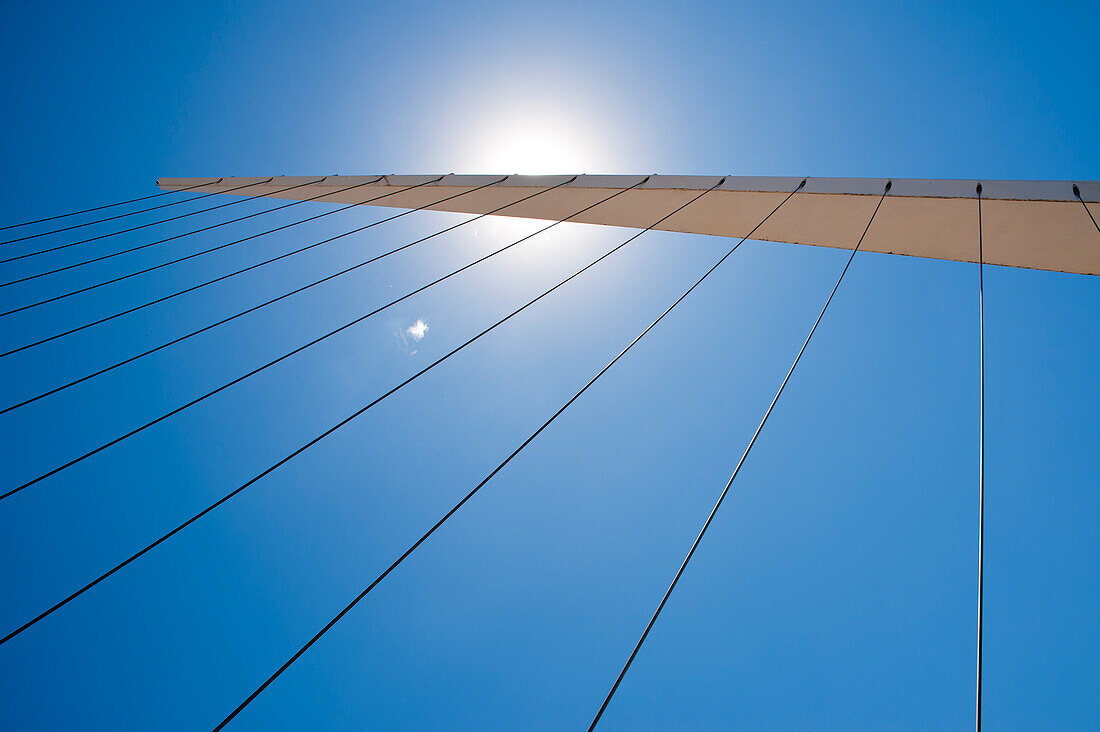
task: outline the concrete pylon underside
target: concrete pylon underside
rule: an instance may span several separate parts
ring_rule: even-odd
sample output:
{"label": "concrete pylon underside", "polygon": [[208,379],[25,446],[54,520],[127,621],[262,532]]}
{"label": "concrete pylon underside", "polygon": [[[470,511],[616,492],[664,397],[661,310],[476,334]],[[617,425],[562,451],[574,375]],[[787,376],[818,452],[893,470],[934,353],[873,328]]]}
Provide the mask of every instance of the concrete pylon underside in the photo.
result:
{"label": "concrete pylon underside", "polygon": [[[1100,275],[1100,235],[1085,210],[1100,221],[1100,181],[1076,181],[1084,206],[1073,192],[1074,181],[993,181],[982,181],[983,258],[989,264],[1092,275]],[[161,178],[157,184],[163,190],[178,190],[208,182],[195,193],[219,192],[251,183],[262,183],[232,194],[301,200],[325,194],[319,202],[413,208],[474,214],[490,211],[567,180],[574,176],[510,176],[495,185],[432,206],[427,204],[501,179],[505,175],[391,175],[349,191],[340,190],[377,179],[379,175],[194,178]],[[976,180],[892,179],[892,186],[860,250],[965,262],[978,261]],[[806,185],[752,236],[764,241],[853,249],[888,179],[808,178]],[[741,238],[801,183],[801,178],[727,177],[720,186],[656,227],[660,230]],[[569,221],[642,229],[718,182],[722,177],[653,175],[641,185]],[[645,175],[581,175],[564,186],[500,211],[495,215],[559,221],[618,190],[637,184]],[[370,203],[366,200],[388,193],[394,194]],[[280,190],[302,183],[309,184],[284,192]],[[434,180],[409,191],[402,189]]]}

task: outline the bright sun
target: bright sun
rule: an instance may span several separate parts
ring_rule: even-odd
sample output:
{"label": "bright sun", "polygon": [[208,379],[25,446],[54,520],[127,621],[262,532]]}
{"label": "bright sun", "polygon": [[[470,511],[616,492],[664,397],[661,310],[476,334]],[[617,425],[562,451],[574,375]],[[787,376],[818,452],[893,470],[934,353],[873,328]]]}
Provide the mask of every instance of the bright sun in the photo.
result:
{"label": "bright sun", "polygon": [[545,174],[604,172],[614,167],[613,152],[600,142],[599,132],[576,118],[536,107],[530,111],[516,111],[501,115],[485,127],[480,140],[474,148],[478,153],[479,168],[496,173]]}

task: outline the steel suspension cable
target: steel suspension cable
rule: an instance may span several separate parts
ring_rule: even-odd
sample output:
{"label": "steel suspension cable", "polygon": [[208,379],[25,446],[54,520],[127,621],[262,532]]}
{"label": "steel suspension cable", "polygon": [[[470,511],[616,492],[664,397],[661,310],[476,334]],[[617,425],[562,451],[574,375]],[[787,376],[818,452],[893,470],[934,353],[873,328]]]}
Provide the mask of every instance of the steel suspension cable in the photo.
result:
{"label": "steel suspension cable", "polygon": [[[208,392],[150,421],[83,454],[0,495],[0,500],[5,499],[90,457],[161,422],[238,383],[339,333],[431,286],[434,282],[340,326]],[[598,205],[640,185],[644,180],[636,184],[583,209],[567,218],[573,218]],[[552,227],[551,225],[520,239],[518,243],[526,240]],[[473,263],[482,261],[489,257],[483,257]],[[568,219],[563,219],[554,223],[562,223]],[[438,280],[448,279],[449,275]],[[451,274],[457,274],[461,269]]]}
{"label": "steel suspension cable", "polygon": [[[501,182],[507,178],[502,179],[422,205],[299,248],[183,289],[140,304],[84,324],[20,346],[0,354],[0,358],[20,352],[120,317],[250,271],[274,262],[363,231],[439,204]],[[243,238],[215,248],[224,248],[288,228],[359,205],[365,204],[435,182],[427,181],[340,208]],[[139,274],[213,251],[208,250],[162,264],[135,274]],[[411,245],[409,244],[369,261],[387,256]],[[0,314],[0,316],[9,314],[18,310]]]}
{"label": "steel suspension cable", "polygon": [[211,183],[205,183],[169,191],[164,191],[136,198],[56,215],[19,223],[0,226],[0,230],[6,230],[59,219],[137,202],[182,192],[208,185],[214,185],[221,182],[224,178],[219,178]]}
{"label": "steel suspension cable", "polygon": [[1081,195],[1079,188],[1077,184],[1073,184],[1072,189],[1075,196],[1081,203],[1097,231],[1100,233],[1100,226],[1097,222],[1088,206],[1084,201]]}
{"label": "steel suspension cable", "polygon": [[[344,324],[304,344],[265,363],[260,366],[173,409],[59,466],[1,494],[1,501],[27,488],[107,449],[267,369],[327,339],[449,277],[511,246],[510,245],[477,260],[473,263]],[[477,219],[470,219],[428,236],[414,241],[328,277],[223,320],[129,359],[21,403],[5,408],[1,413],[8,412],[80,382],[190,337],[268,304],[367,264],[459,227]],[[551,225],[520,240],[524,241],[553,226]]]}
{"label": "steel suspension cable", "polygon": [[978,221],[979,269],[979,464],[978,468],[979,488],[978,543],[978,579],[976,673],[976,701],[975,716],[976,732],[981,732],[982,720],[982,665],[983,631],[984,561],[984,492],[985,420],[984,355],[984,258],[982,235],[981,204],[982,185],[978,182],[976,189]]}
{"label": "steel suspension cable", "polygon": [[[95,220],[72,225],[44,232],[37,233],[31,236],[0,242],[1,245],[28,239],[45,236],[132,216],[182,204],[194,202],[202,199],[221,194],[221,192],[212,192],[188,198],[183,198],[166,203]],[[153,196],[184,192],[206,186],[215,185],[223,179],[219,177],[216,181],[200,184],[158,194]]]}
{"label": "steel suspension cable", "polygon": [[[640,236],[687,206],[709,191],[712,187],[618,245],[464,342],[304,444],[261,472],[239,487],[233,490],[98,577],[0,639],[0,646],[70,602],[222,505],[283,465],[361,415],[373,407],[533,305],[615,253]],[[648,176],[636,184],[618,193],[623,193],[639,186],[649,179]]]}
{"label": "steel suspension cable", "polygon": [[[6,316],[73,296],[170,266],[264,236],[345,211],[356,206],[362,205],[413,189],[428,185],[442,179],[441,177],[354,203],[345,205],[302,219],[295,221],[165,262],[54,296],[0,313],[0,317]],[[238,219],[180,235],[184,236],[255,216],[269,213],[314,199],[305,199],[299,201]],[[378,182],[374,180],[337,191],[333,191],[313,198],[318,198]],[[181,237],[171,238],[137,248],[143,248]],[[69,334],[65,332],[44,340],[51,340],[55,337]],[[39,345],[37,342],[27,346]]]}
{"label": "steel suspension cable", "polygon": [[886,195],[892,186],[892,182],[888,182],[865,228],[804,342],[765,413],[713,508],[702,527],[642,634],[588,728],[589,732],[594,730],[654,625],[728,493],[731,486],[782,393],[825,313],[875,217]]}
{"label": "steel suspension cable", "polygon": [[[252,197],[245,197],[230,202],[203,209],[198,210],[125,229],[107,233],[86,239],[15,256],[0,260],[0,264],[24,259],[86,243],[112,237],[180,219],[234,205],[238,205],[256,199]],[[215,195],[223,194],[270,182],[271,178],[269,179],[235,187]],[[3,245],[47,235],[42,233],[2,242]]]}
{"label": "steel suspension cable", "polygon": [[[379,260],[506,209],[566,185],[577,178],[574,177],[556,185],[543,189],[500,207],[461,222],[356,264],[236,313],[218,321],[127,358],[82,377],[0,410],[1,415],[71,387],[185,340],[296,294],[361,268]],[[371,225],[371,226],[436,205],[442,201],[435,201],[419,208],[407,211]],[[327,240],[310,245],[306,248],[311,248],[349,234],[345,233]],[[567,220],[562,219],[534,233],[540,233]],[[305,250],[305,248],[281,255],[280,259]],[[466,195],[487,186],[482,186],[456,195]],[[519,243],[515,242],[493,253],[498,253]],[[502,182],[503,178],[489,185]],[[447,277],[457,274],[458,270]],[[252,265],[255,268],[261,265]]]}
{"label": "steel suspension cable", "polygon": [[[758,224],[701,277],[640,333],[562,406],[511,453],[387,568],[267,679],[243,702],[215,728],[215,732],[222,729],[299,658],[389,575],[395,569],[478,492],[585,392],[604,374],[697,287],[746,240],[804,185],[804,181],[789,194]],[[725,179],[689,201],[685,207],[722,183]],[[657,222],[638,234],[646,232],[661,222]]]}
{"label": "steel suspension cable", "polygon": [[[335,191],[331,191],[307,198],[293,201],[290,203],[214,224],[152,242],[121,250],[43,272],[6,282],[0,284],[0,288],[40,278],[133,252],[141,250],[230,224],[268,214],[374,183],[382,178],[346,187]],[[156,266],[93,285],[42,302],[48,302],[144,273],[160,267]],[[159,266],[164,266],[222,249],[229,245],[220,245]],[[352,203],[326,212],[313,218],[336,213],[360,204]],[[274,192],[280,193],[320,181],[313,181]],[[253,198],[234,201],[204,211],[244,202]],[[38,305],[42,303],[36,303],[2,314],[7,314]],[[307,218],[301,222],[312,220]]]}

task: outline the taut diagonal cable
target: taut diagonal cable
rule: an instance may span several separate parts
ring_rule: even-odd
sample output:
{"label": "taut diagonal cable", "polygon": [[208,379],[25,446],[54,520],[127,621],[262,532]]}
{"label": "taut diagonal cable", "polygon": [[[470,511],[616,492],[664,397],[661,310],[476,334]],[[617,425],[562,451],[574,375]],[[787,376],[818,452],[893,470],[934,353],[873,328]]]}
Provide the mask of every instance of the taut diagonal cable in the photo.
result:
{"label": "taut diagonal cable", "polygon": [[[493,330],[514,317],[625,246],[653,226],[651,226],[611,250],[501,319],[411,376],[275,463],[239,487],[224,496],[114,567],[0,639],[1,645],[59,609],[217,508],[328,436]],[[643,180],[603,200],[608,200],[635,188],[648,180],[648,176]],[[598,206],[601,202],[588,206],[585,210]],[[523,239],[531,239],[532,233]]]}
{"label": "taut diagonal cable", "polygon": [[982,671],[984,575],[984,499],[985,409],[984,366],[984,259],[981,212],[981,202],[982,186],[979,182],[976,187],[978,223],[979,273],[979,464],[978,468],[979,488],[978,543],[978,571],[977,626],[975,720],[976,732],[981,732],[982,722]]}
{"label": "taut diagonal cable", "polygon": [[[54,296],[7,311],[0,313],[0,317],[9,315],[53,302],[83,293],[97,288],[115,283],[160,269],[185,261],[234,246],[241,243],[256,239],[269,234],[284,230],[328,216],[340,213],[356,206],[363,205],[369,203],[410,190],[435,183],[442,179],[443,176],[417,184],[366,199],[366,200],[344,205],[328,211],[295,221],[238,239],[187,255],[120,276],[64,293],[60,295]],[[369,185],[374,183],[382,179],[380,178],[374,181],[371,181],[337,191],[333,191],[314,198],[319,198],[324,196],[331,195],[362,186]],[[269,211],[259,212],[262,214],[306,202],[314,199],[304,199]],[[50,340],[61,335],[66,335],[70,332],[75,332],[83,327],[47,338],[42,341]],[[231,274],[230,276],[242,272],[247,271],[248,267]],[[370,227],[366,226],[347,233],[352,233]],[[375,222],[375,224],[391,220],[397,217],[391,217],[380,222]],[[203,283],[200,286],[211,283],[218,280],[218,278],[207,283]],[[97,324],[104,321],[101,320],[91,324]],[[132,311],[128,310],[120,314],[125,314]],[[189,291],[196,288],[190,288],[182,292]],[[37,342],[26,346],[38,345]],[[424,207],[420,207],[412,210],[419,210]],[[215,228],[219,224],[207,228]],[[106,318],[116,317],[117,315]],[[157,300],[153,302],[158,302],[161,300]]]}
{"label": "taut diagonal cable", "polygon": [[[183,192],[210,185],[215,185],[224,179],[219,178],[214,181],[169,191],[165,191],[136,198],[51,216],[19,223],[0,226],[0,230],[4,230],[36,224],[105,209]],[[141,213],[152,209],[145,209],[131,213]],[[196,199],[184,199],[188,200],[198,200]]]}
{"label": "taut diagonal cable", "polygon": [[[215,732],[222,729],[299,658],[389,575],[395,569],[449,519],[525,448],[539,436],[542,432],[684,299],[792,196],[794,192],[785,197],[777,206],[706,273],[678,298],[655,320],[638,335],[547,420],[524,441],[427,531],[295,653],[215,728]],[[723,180],[691,199],[681,207],[632,237],[626,243],[655,227],[702,196],[720,186]],[[802,189],[803,181],[796,190]]]}
{"label": "taut diagonal cable", "polygon": [[[89,451],[0,495],[0,500],[5,499],[90,457],[161,422],[282,361],[354,325],[405,298],[400,298],[378,309],[342,325],[210,391],[145,423],[140,426]],[[489,214],[483,214],[412,242],[408,243],[330,276],[285,294],[281,297],[286,297],[352,270],[391,255]],[[444,200],[448,200],[502,182],[507,176],[491,183],[451,196]],[[48,395],[51,391],[20,404],[16,404],[4,409],[4,413]],[[414,212],[410,210],[375,223],[380,223]],[[96,372],[72,384],[97,376],[101,372]],[[205,328],[207,330],[231,319],[229,318]],[[443,201],[437,201],[424,205],[424,208],[435,205]],[[237,314],[242,315],[259,308],[253,308]],[[161,346],[165,347],[184,338],[180,338]],[[160,349],[155,347],[150,353]],[[70,383],[60,388],[67,388]],[[190,334],[195,335],[203,330]],[[135,358],[139,358],[144,354],[140,354]]]}
{"label": "taut diagonal cable", "polygon": [[736,466],[732,474],[677,572],[611,688],[588,728],[589,732],[594,730],[651,630],[700,543],[761,431],[822,319],[840,284],[874,219],[892,183],[888,182],[860,238],[848,259],[825,303],[786,375]]}
{"label": "taut diagonal cable", "polygon": [[1084,201],[1081,195],[1079,188],[1077,184],[1073,184],[1072,189],[1073,193],[1082,205],[1097,231],[1100,233],[1100,226],[1097,222],[1088,206]]}
{"label": "taut diagonal cable", "polygon": [[[24,259],[86,243],[112,237],[169,222],[234,205],[238,205],[256,199],[252,197],[245,197],[230,202],[190,212],[125,229],[107,233],[86,239],[15,256],[0,260],[0,264]],[[239,186],[218,192],[218,195],[268,183],[273,179],[269,179]],[[2,242],[0,244],[7,244],[39,237],[53,232],[45,232]],[[307,185],[320,181],[311,181],[310,183],[302,184],[283,190],[290,190],[303,185]]]}
{"label": "taut diagonal cable", "polygon": [[[32,280],[62,272],[136,251],[142,250],[168,242],[230,224],[268,214],[281,210],[313,201],[332,195],[375,183],[382,178],[346,187],[334,191],[330,191],[286,204],[247,215],[162,239],[82,261],[0,284],[0,288]],[[63,297],[134,276],[159,268],[158,266],[120,277],[72,292],[62,296]],[[208,249],[168,263],[171,264],[225,248],[229,244]],[[340,212],[359,204],[349,204],[326,212],[313,218]],[[279,193],[319,182],[325,179],[321,179],[274,192]],[[254,199],[243,199],[239,201],[229,202],[232,204]],[[306,219],[295,224],[304,222],[313,219]],[[34,303],[32,307],[42,303]],[[51,298],[49,301],[60,298]]]}
{"label": "taut diagonal cable", "polygon": [[[0,358],[20,352],[100,324],[233,277],[314,248],[332,242],[439,204],[502,182],[506,177],[493,182],[445,197],[327,238],[183,289],[154,299],[84,324],[20,346],[0,354]],[[223,248],[294,226],[356,206],[368,203],[436,182],[437,179],[378,196],[340,208],[243,238],[215,248]],[[359,265],[365,265],[420,242],[420,240],[381,255]],[[183,258],[165,263],[135,274],[166,266],[208,252],[199,252]],[[0,314],[6,315],[16,311]]]}
{"label": "taut diagonal cable", "polygon": [[[50,235],[123,218],[196,201],[223,193],[216,191],[189,198],[183,198],[170,202],[90,221],[59,228],[44,232],[37,233],[31,236],[0,242],[0,245],[6,244],[22,240]],[[150,196],[164,195],[183,192],[206,186],[215,185],[224,178],[218,178],[217,180],[180,189]]]}
{"label": "taut diagonal cable", "polygon": [[[88,458],[165,420],[231,387],[236,384],[345,330],[426,288],[422,287],[381,307],[356,318],[230,381],[150,421],[83,454],[0,495],[0,500],[5,499]],[[639,185],[638,183],[581,210],[562,220],[518,240],[524,241],[560,223],[579,215],[599,204]],[[457,269],[452,275],[462,271]]]}
{"label": "taut diagonal cable", "polygon": [[[539,191],[396,248],[299,287],[203,327],[105,367],[87,375],[0,410],[1,415],[115,369],[255,311],[370,264],[384,258],[516,205],[564,186],[575,180],[575,176],[558,184]],[[283,258],[369,227],[362,228],[339,235],[252,266],[252,269],[279,258]],[[436,205],[443,201],[434,201],[419,208],[401,213],[370,225],[371,226]],[[506,179],[501,179],[448,198],[453,198],[477,191]],[[563,222],[562,219],[542,229],[538,233]],[[515,245],[510,243],[505,249]],[[172,295],[158,300],[163,301]]]}

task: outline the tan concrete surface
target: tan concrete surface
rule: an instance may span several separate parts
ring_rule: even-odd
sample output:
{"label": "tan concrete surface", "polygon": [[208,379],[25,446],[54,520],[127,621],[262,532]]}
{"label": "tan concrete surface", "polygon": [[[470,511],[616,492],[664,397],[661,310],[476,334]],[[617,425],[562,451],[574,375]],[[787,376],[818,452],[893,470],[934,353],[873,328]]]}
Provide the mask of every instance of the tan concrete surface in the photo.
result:
{"label": "tan concrete surface", "polygon": [[[983,181],[983,237],[985,261],[990,264],[1093,275],[1100,275],[1100,235],[1072,191],[1073,181]],[[977,262],[977,181],[896,179],[861,248],[868,251],[967,262]],[[809,178],[805,187],[753,236],[760,240],[850,249],[856,244],[887,179]],[[251,195],[299,200],[331,191],[319,201],[414,209],[505,177],[450,175],[409,191],[408,187],[441,177],[437,175],[392,175],[352,190],[342,189],[378,178],[374,176],[335,176],[280,194],[280,189],[316,179],[320,176],[278,177],[245,190]],[[729,178],[722,185],[658,226],[662,230],[741,238],[801,182],[799,178]],[[643,229],[722,179],[714,176],[654,176],[642,185],[571,220],[577,222]],[[583,176],[564,186],[501,211],[497,215],[552,220],[564,218],[612,193],[643,180],[645,176]],[[511,176],[498,184],[428,208],[476,215],[510,203],[567,180],[572,176]],[[251,182],[268,180],[266,176],[251,178],[161,178],[157,184],[166,191],[212,182],[195,193],[224,191]],[[1084,200],[1100,221],[1100,181],[1077,181]],[[393,193],[372,203],[366,199]]]}

